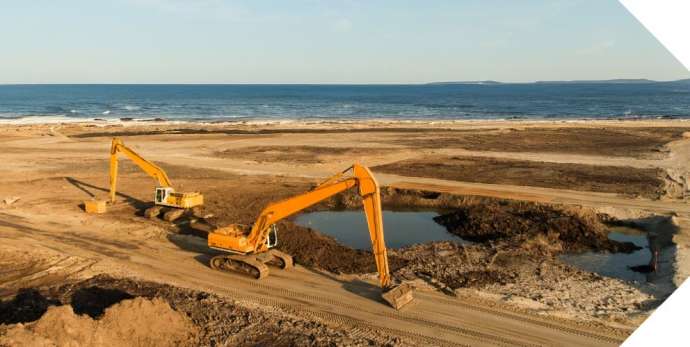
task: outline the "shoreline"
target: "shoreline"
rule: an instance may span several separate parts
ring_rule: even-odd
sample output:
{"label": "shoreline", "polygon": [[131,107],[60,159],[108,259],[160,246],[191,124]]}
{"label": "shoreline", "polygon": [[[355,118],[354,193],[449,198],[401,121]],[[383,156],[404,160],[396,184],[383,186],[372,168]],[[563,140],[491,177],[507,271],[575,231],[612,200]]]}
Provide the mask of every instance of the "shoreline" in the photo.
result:
{"label": "shoreline", "polygon": [[5,118],[0,118],[0,127],[64,126],[66,125],[95,127],[127,127],[166,126],[177,125],[194,127],[195,126],[217,127],[230,126],[292,126],[290,127],[329,125],[345,126],[349,125],[362,126],[390,126],[394,125],[431,126],[432,128],[440,126],[450,126],[505,125],[535,126],[542,125],[581,125],[586,126],[595,125],[629,125],[652,124],[656,126],[685,126],[690,122],[690,118],[648,118],[554,118],[550,119],[528,118],[515,119],[511,118],[493,119],[437,119],[433,118],[421,119],[389,118],[367,118],[355,119],[339,118],[327,119],[323,118],[315,119],[302,118],[298,119],[256,119],[252,120],[226,119],[213,121],[209,120],[150,118],[75,118],[55,116],[27,116],[29,117]]}

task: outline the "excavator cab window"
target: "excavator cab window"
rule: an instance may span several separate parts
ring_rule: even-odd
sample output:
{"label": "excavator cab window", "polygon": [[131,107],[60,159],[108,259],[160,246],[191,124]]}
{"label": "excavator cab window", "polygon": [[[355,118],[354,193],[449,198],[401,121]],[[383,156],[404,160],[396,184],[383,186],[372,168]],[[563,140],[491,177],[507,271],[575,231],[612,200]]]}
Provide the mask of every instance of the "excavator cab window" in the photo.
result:
{"label": "excavator cab window", "polygon": [[267,240],[267,248],[271,248],[277,245],[278,240],[277,235],[277,228],[275,224],[273,224],[270,229]]}
{"label": "excavator cab window", "polygon": [[158,188],[157,190],[156,188],[156,193],[155,202],[158,203],[162,203],[164,202],[166,193],[164,189],[162,189]]}

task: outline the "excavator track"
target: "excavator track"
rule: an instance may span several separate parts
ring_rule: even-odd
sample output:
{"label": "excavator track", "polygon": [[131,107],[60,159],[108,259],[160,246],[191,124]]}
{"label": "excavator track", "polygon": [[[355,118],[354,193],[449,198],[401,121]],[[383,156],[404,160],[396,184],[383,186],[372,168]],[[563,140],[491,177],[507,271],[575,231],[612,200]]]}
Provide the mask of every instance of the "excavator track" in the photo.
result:
{"label": "excavator track", "polygon": [[269,275],[269,268],[262,262],[258,260],[254,256],[232,255],[220,255],[213,257],[210,261],[210,267],[215,270],[229,271],[243,273],[251,276],[257,279],[262,279]]}
{"label": "excavator track", "polygon": [[267,253],[273,258],[266,262],[272,265],[275,265],[284,270],[288,270],[294,268],[294,261],[292,256],[283,252],[279,251],[275,249],[270,249]]}

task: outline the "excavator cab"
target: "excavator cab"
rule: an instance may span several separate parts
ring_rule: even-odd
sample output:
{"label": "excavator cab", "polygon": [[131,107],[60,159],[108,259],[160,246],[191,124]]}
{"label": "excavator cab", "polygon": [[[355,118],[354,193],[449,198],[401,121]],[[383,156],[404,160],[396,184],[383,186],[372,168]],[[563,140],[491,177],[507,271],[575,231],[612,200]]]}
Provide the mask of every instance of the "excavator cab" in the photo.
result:
{"label": "excavator cab", "polygon": [[155,198],[154,200],[156,205],[165,205],[169,195],[174,192],[173,188],[169,187],[157,187],[155,191]]}
{"label": "excavator cab", "polygon": [[275,224],[272,224],[269,231],[268,236],[266,240],[267,246],[267,248],[272,248],[276,246],[278,244],[277,227]]}

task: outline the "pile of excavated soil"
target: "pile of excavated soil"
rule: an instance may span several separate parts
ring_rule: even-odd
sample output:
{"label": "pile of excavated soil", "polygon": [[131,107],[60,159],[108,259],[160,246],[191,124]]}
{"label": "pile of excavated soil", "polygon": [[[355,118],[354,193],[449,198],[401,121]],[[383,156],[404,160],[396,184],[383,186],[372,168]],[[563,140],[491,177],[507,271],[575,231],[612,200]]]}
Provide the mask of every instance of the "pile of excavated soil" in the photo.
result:
{"label": "pile of excavated soil", "polygon": [[[309,267],[315,267],[335,273],[372,273],[377,271],[375,262],[372,252],[352,249],[339,243],[333,238],[308,228],[300,226],[290,222],[283,222],[279,227],[279,243],[277,248],[293,256],[296,263]],[[389,267],[394,270],[404,266],[406,261],[394,256],[389,256]]]}
{"label": "pile of excavated soil", "polygon": [[[381,345],[375,341],[355,336],[348,330],[330,328],[322,323],[297,317],[274,307],[250,306],[209,293],[150,282],[113,278],[106,275],[100,275],[87,280],[46,289],[41,292],[50,302],[62,302],[64,306],[51,306],[38,321],[8,326],[0,324],[0,339],[0,345],[15,345],[15,341],[43,342],[46,333],[59,333],[45,337],[64,345],[69,341],[75,341],[75,345],[89,345],[82,342],[86,336],[94,339],[103,338],[107,345],[169,345],[172,340],[174,345],[213,346],[333,346],[337,345],[370,346]],[[391,344],[403,344],[402,339],[383,337]],[[112,303],[118,298],[124,298],[118,303]],[[82,317],[75,312],[86,313]],[[49,322],[56,327],[48,327]],[[169,335],[163,338],[162,333]],[[53,340],[60,336],[61,340]]]}
{"label": "pile of excavated soil", "polygon": [[641,289],[620,280],[601,276],[580,270],[562,263],[556,258],[549,257],[537,258],[527,252],[510,247],[477,244],[473,245],[460,245],[453,242],[434,242],[390,251],[394,255],[406,260],[408,265],[394,272],[394,277],[402,279],[419,278],[447,294],[456,295],[470,290],[481,295],[488,293],[500,299],[520,305],[530,302],[528,307],[533,309],[555,311],[568,316],[586,319],[597,317],[625,321],[638,315],[647,313],[649,309],[659,304],[659,299]]}
{"label": "pile of excavated soil", "polygon": [[100,319],[96,320],[86,316],[76,314],[71,306],[67,305],[49,307],[39,320],[26,324],[19,323],[5,331],[4,336],[0,336],[0,345],[17,346],[101,346],[105,345],[114,346],[183,346],[190,345],[196,329],[192,324],[188,317],[174,310],[163,300],[156,298],[150,300],[142,298],[136,298],[119,302],[108,308]]}
{"label": "pile of excavated soil", "polygon": [[[423,209],[431,208],[448,212],[435,218],[436,222],[446,227],[448,231],[468,241],[483,243],[492,242],[505,242],[517,248],[528,248],[533,251],[554,255],[558,253],[588,251],[631,252],[640,248],[631,243],[611,241],[607,238],[608,230],[600,220],[601,216],[588,209],[559,207],[551,205],[519,201],[467,196],[389,188],[384,188],[381,193],[383,207],[393,209],[408,209],[412,208]],[[361,208],[361,199],[354,193],[348,192],[334,197],[317,206],[316,209],[348,209]]]}
{"label": "pile of excavated soil", "polygon": [[630,242],[619,242],[608,239],[608,231],[595,214],[581,210],[557,208],[540,204],[510,201],[488,201],[481,204],[473,204],[458,207],[452,212],[436,217],[435,221],[444,226],[452,233],[466,240],[477,242],[499,241],[508,242],[517,246],[546,246],[550,251],[577,252],[591,250],[617,252],[630,252],[641,249]]}

